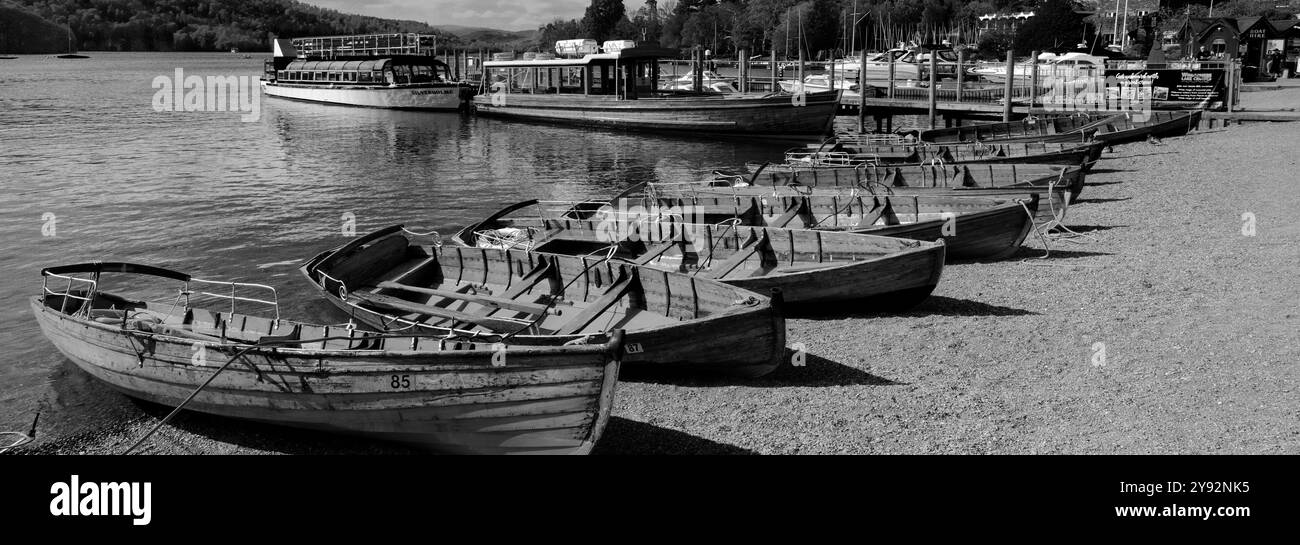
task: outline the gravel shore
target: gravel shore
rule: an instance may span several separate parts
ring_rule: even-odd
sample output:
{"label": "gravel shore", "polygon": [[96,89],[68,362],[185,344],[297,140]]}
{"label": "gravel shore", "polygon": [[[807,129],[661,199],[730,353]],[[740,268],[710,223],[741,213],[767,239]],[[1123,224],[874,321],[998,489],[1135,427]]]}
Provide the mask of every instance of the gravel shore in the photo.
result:
{"label": "gravel shore", "polygon": [[[1066,240],[1032,241],[1013,258],[1000,262],[950,265],[933,297],[905,315],[877,315],[867,308],[849,316],[789,320],[789,341],[806,347],[806,367],[787,366],[762,379],[727,381],[620,382],[613,418],[597,454],[672,453],[1040,454],[1045,453],[1300,453],[1300,286],[1300,226],[1290,208],[1300,201],[1296,175],[1300,123],[1260,123],[1115,148],[1093,171],[1080,203],[1070,209],[1066,224],[1080,235]],[[402,447],[185,413],[155,434],[141,450],[150,453],[344,453],[407,453]],[[115,454],[144,435],[170,409],[117,398],[92,431],[41,439],[18,453]],[[103,388],[83,377],[77,388]],[[1242,234],[1251,217],[1255,236]]]}

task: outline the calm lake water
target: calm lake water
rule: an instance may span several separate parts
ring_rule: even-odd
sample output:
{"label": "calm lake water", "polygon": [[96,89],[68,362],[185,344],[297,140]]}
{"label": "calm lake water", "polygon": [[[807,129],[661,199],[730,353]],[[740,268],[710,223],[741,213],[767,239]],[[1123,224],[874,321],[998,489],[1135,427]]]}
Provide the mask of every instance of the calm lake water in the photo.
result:
{"label": "calm lake water", "polygon": [[38,410],[45,438],[76,433],[134,413],[123,397],[96,384],[63,358],[41,334],[28,308],[28,298],[39,293],[41,267],[96,260],[155,264],[212,279],[259,282],[277,287],[286,317],[331,323],[341,319],[310,293],[295,271],[299,261],[348,240],[342,236],[342,216],[354,214],[358,234],[401,221],[414,230],[450,231],[521,199],[571,199],[611,195],[635,183],[698,178],[714,168],[740,168],[746,163],[776,159],[789,144],[701,140],[498,121],[457,114],[401,112],[263,100],[260,121],[242,122],[237,112],[155,112],[153,80],[182,68],[186,75],[246,75],[256,80],[263,60],[227,54],[138,54],[92,52],[89,60],[62,60],[35,55],[0,61],[0,297],[8,309],[0,323],[0,431],[26,430]]}

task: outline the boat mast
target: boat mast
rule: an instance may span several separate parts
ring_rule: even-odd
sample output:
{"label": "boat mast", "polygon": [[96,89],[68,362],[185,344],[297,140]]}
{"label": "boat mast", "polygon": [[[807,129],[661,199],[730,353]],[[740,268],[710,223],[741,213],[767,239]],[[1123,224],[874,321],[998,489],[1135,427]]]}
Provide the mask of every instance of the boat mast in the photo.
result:
{"label": "boat mast", "polygon": [[853,6],[851,40],[847,50],[849,53],[856,51],[856,31],[858,24],[857,13],[858,5],[857,0],[854,0]]}

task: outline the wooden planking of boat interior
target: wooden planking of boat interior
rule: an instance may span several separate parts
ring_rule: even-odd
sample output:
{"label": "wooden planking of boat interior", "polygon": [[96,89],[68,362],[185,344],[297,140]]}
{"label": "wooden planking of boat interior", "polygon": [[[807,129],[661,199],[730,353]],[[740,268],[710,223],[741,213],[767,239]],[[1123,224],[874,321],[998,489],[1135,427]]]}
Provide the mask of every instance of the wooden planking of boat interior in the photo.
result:
{"label": "wooden planking of boat interior", "polygon": [[[622,351],[622,333],[593,337],[591,344],[538,343],[525,346],[466,336],[432,336],[410,331],[385,334],[281,319],[275,290],[262,285],[200,280],[180,272],[130,263],[90,263],[45,269],[43,294],[31,299],[31,308],[45,336],[81,370],[133,398],[220,416],[410,443],[437,451],[453,453],[527,454],[588,453],[598,441],[609,417]],[[100,289],[103,275],[129,277],[131,290],[168,296],[158,302]],[[234,307],[264,303],[268,311],[253,314]],[[195,304],[216,298],[218,307]]]}
{"label": "wooden planking of boat interior", "polygon": [[565,212],[574,208],[568,203],[522,202],[461,230],[454,240],[469,247],[518,248],[534,252],[581,256],[613,249],[613,256],[650,267],[716,280],[761,294],[779,288],[786,303],[800,311],[823,311],[828,308],[850,305],[861,309],[904,310],[925,299],[939,282],[945,258],[945,243],[841,232],[746,225],[739,218],[721,224],[687,223],[695,218],[692,211],[678,209],[686,218],[654,213],[598,213],[581,218]]}
{"label": "wooden planking of boat interior", "polygon": [[669,272],[611,258],[609,249],[578,257],[533,252],[414,243],[399,224],[369,234],[310,259],[300,270],[322,295],[351,318],[381,330],[405,330],[503,337],[515,344],[578,342],[617,329],[626,330],[622,363],[627,371],[714,374],[754,377],[769,373],[785,360],[785,322],[779,293],[770,296],[745,290],[711,279]]}

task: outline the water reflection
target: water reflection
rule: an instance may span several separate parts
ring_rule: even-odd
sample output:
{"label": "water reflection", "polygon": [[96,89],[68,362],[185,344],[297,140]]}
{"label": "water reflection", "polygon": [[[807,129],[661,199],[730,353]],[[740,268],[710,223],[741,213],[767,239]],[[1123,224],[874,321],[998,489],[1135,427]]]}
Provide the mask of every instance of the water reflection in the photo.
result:
{"label": "water reflection", "polygon": [[[76,65],[25,58],[7,63],[0,99],[4,122],[0,127],[0,226],[6,252],[0,252],[0,300],[21,309],[0,321],[0,350],[11,359],[0,370],[0,429],[20,429],[40,403],[54,404],[47,416],[72,424],[104,404],[77,397],[105,395],[92,388],[52,391],[51,385],[67,380],[63,359],[39,333],[25,301],[38,291],[40,267],[79,261],[115,260],[151,263],[215,279],[263,282],[279,288],[287,317],[326,321],[336,318],[296,279],[295,264],[318,251],[347,242],[341,230],[343,214],[354,214],[358,233],[397,223],[447,233],[504,206],[525,199],[566,200],[609,195],[643,181],[675,181],[702,176],[712,168],[735,168],[776,158],[786,145],[593,130],[480,118],[469,115],[379,110],[265,99],[259,122],[242,123],[236,113],[156,112],[151,109],[152,79],[183,67],[187,74],[258,75],[261,61],[214,54],[105,54]],[[58,237],[40,237],[42,212],[58,214]]]}

